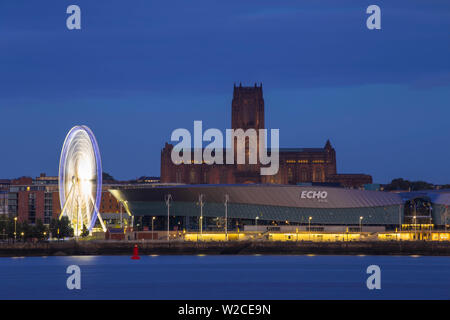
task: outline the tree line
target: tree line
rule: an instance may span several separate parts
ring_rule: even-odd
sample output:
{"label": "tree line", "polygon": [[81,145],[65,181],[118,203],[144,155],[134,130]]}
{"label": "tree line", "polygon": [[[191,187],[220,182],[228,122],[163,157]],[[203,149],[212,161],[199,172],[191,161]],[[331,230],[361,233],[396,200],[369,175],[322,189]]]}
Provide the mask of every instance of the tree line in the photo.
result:
{"label": "tree line", "polygon": [[[4,240],[11,239],[15,239],[18,241],[29,241],[33,239],[42,241],[51,238],[61,239],[74,236],[74,231],[67,216],[63,216],[61,220],[57,219],[52,219],[49,225],[43,224],[42,220],[38,219],[35,224],[31,224],[26,221],[21,222],[12,217],[4,217],[0,218],[0,239]],[[89,233],[85,226],[83,226],[83,231],[81,236],[87,236]]]}
{"label": "tree line", "polygon": [[[391,183],[384,185],[384,190],[386,191],[403,190],[408,191],[413,191],[430,190],[435,189],[436,186],[431,183],[430,183],[423,181],[411,181],[400,178],[392,179]],[[450,185],[442,185],[438,187],[442,188],[440,189],[449,189]]]}

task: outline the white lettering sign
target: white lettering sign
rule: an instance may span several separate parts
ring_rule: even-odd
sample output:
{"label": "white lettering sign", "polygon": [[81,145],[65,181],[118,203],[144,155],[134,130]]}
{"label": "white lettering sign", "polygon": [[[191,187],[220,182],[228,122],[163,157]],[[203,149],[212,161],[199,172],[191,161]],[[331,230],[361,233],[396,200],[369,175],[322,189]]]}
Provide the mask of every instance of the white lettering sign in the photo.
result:
{"label": "white lettering sign", "polygon": [[301,199],[322,199],[322,200],[326,199],[328,195],[327,191],[302,191],[301,194]]}

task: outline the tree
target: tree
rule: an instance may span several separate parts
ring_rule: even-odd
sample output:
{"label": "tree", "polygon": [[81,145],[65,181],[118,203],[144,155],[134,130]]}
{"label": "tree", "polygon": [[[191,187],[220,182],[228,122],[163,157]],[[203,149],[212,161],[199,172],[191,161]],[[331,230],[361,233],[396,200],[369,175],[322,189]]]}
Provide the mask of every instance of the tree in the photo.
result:
{"label": "tree", "polygon": [[423,181],[415,181],[411,183],[411,189],[412,191],[427,190],[434,189],[434,185]]}
{"label": "tree", "polygon": [[40,240],[46,239],[48,235],[48,229],[43,223],[41,219],[38,219],[36,223],[33,227],[32,233],[34,238],[36,238]]}
{"label": "tree", "polygon": [[17,228],[18,238],[25,240],[33,237],[33,229],[31,225],[26,221],[17,224]]}
{"label": "tree", "polygon": [[57,219],[52,219],[52,220],[50,224],[50,230],[53,236],[57,237],[58,239],[66,237],[73,237],[74,233],[74,231],[70,224],[69,218],[66,216],[62,216],[61,220]]}
{"label": "tree", "polygon": [[82,230],[81,237],[85,237],[89,236],[89,231],[86,227],[84,223],[83,225],[83,229]]}
{"label": "tree", "polygon": [[109,174],[110,173],[103,172],[102,175],[102,180],[105,181],[110,181],[114,182],[115,181],[114,177]]}
{"label": "tree", "polygon": [[396,178],[398,179],[393,179],[390,184],[386,185],[384,189],[387,191],[398,190],[409,190],[411,183],[410,181],[402,179],[403,178]]}
{"label": "tree", "polygon": [[1,239],[9,238],[9,222],[7,217],[0,217],[0,229]]}
{"label": "tree", "polygon": [[393,179],[390,184],[387,185],[383,188],[387,191],[397,190],[416,191],[433,189],[434,185],[430,183],[422,181],[413,181],[413,182],[400,178],[396,178],[398,179]]}

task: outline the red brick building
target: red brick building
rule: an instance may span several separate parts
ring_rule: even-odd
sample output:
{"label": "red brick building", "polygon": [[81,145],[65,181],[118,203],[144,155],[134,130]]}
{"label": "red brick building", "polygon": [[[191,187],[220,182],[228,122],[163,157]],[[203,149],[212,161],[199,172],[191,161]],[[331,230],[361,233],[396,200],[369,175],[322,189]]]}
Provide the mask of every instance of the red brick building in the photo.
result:
{"label": "red brick building", "polygon": [[[45,224],[49,224],[52,218],[58,218],[61,212],[58,186],[56,177],[48,177],[42,175],[34,180],[30,177],[23,177],[18,179],[12,180],[7,194],[8,208],[8,215],[12,217],[18,217],[18,221],[33,224],[40,220]],[[100,213],[120,213],[120,204],[112,195],[108,190],[109,186],[105,185],[102,192],[102,197],[99,209]]]}
{"label": "red brick building", "polygon": [[[171,159],[172,144],[166,143],[161,152],[161,183],[206,184],[264,183],[287,184],[295,184],[312,182],[317,183],[327,183],[338,184],[345,187],[360,187],[364,184],[372,183],[372,176],[364,174],[338,174],[336,166],[336,151],[328,140],[322,148],[280,148],[279,157],[279,170],[277,174],[272,176],[265,176],[260,174],[261,165],[215,164],[211,165],[205,164],[182,164],[174,164]],[[264,129],[264,103],[262,85],[251,87],[234,86],[232,105],[231,129],[255,129],[258,134],[258,129]]]}
{"label": "red brick building", "polygon": [[45,224],[49,224],[52,218],[58,217],[61,211],[57,186],[35,185],[32,184],[28,185],[17,185],[11,186],[8,196],[8,214],[13,217],[17,216],[20,222],[26,222],[33,224],[40,220]]}

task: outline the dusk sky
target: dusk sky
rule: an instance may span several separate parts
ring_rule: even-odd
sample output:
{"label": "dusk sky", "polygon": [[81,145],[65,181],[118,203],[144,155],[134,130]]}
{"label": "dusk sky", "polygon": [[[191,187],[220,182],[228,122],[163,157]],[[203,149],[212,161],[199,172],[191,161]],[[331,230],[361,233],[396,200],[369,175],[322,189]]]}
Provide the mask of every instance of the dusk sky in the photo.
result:
{"label": "dusk sky", "polygon": [[[323,147],[328,138],[336,149],[338,173],[370,173],[377,183],[387,183],[398,177],[435,183],[450,183],[450,0],[395,1],[327,1],[201,0],[157,1],[141,0],[127,1],[1,0],[0,5],[0,178],[13,178],[26,175],[34,177],[42,172],[57,176],[60,151],[66,134],[74,125],[85,124],[96,134],[102,155],[103,169],[118,179],[133,179],[142,175],[160,175],[160,151],[175,128],[186,128],[193,132],[193,120],[203,120],[203,128],[230,128],[233,84],[253,85],[262,82],[264,91],[266,128],[280,128],[280,146],[285,147]],[[81,7],[81,30],[67,30],[66,25],[66,9],[71,3]],[[381,30],[368,30],[366,8],[373,3],[381,7]]]}

